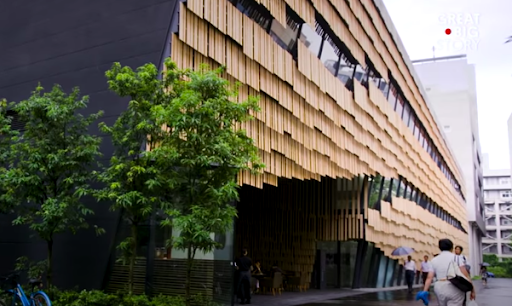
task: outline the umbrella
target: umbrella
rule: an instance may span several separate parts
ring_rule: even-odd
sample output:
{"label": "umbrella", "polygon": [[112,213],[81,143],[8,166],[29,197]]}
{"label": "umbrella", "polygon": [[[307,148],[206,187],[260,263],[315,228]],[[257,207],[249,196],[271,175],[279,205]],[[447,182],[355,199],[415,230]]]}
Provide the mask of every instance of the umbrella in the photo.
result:
{"label": "umbrella", "polygon": [[484,262],[480,265],[486,267],[491,266],[489,263],[485,262]]}
{"label": "umbrella", "polygon": [[414,253],[414,249],[409,247],[399,247],[392,252],[392,256],[403,256],[408,255]]}

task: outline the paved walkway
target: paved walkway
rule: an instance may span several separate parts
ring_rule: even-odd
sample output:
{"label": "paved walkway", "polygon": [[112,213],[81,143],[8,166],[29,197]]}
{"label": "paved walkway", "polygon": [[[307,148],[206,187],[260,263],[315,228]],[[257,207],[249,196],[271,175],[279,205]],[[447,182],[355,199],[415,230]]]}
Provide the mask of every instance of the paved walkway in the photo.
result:
{"label": "paved walkway", "polygon": [[[346,289],[332,289],[322,290],[310,289],[305,292],[290,292],[286,291],[279,295],[274,296],[271,294],[264,294],[266,295],[259,294],[253,295],[251,305],[256,306],[284,306],[313,305],[325,305],[325,303],[330,303],[348,297],[357,296],[374,292],[385,292],[393,290],[397,290],[397,288],[390,289],[386,288],[382,288],[380,289],[362,289],[358,290]],[[405,287],[399,287],[398,289],[403,288],[407,288]],[[234,304],[238,306],[238,303]]]}
{"label": "paved walkway", "polygon": [[[423,305],[422,303],[414,300],[416,294],[407,294],[406,290],[396,290],[392,291],[384,291],[361,294],[360,290],[356,295],[352,295],[336,299],[329,299],[327,298],[322,301],[311,302],[309,301],[304,301],[303,306],[318,306],[339,305],[352,306],[356,305],[361,306],[398,306]],[[486,288],[478,281],[475,282],[477,290],[477,297],[476,301],[479,306],[502,306],[511,305],[512,297],[512,279],[490,279]],[[438,305],[434,294],[432,297],[430,305],[434,306]]]}

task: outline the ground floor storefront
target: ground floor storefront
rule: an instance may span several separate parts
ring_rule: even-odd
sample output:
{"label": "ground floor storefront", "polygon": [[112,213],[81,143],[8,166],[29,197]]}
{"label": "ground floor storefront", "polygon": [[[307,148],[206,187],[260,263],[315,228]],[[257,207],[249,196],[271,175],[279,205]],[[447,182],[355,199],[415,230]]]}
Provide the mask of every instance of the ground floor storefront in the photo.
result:
{"label": "ground floor storefront", "polygon": [[[405,285],[402,258],[390,257],[389,250],[392,240],[378,244],[367,239],[367,231],[378,231],[368,225],[368,215],[380,214],[379,206],[368,208],[368,201],[374,201],[374,193],[383,193],[377,188],[372,188],[368,177],[356,176],[351,179],[339,179],[323,178],[316,180],[279,179],[277,186],[264,184],[263,189],[245,185],[240,188],[240,196],[237,204],[238,216],[233,222],[233,230],[225,234],[212,234],[221,246],[212,253],[196,255],[196,262],[193,268],[192,291],[212,298],[227,305],[237,302],[234,294],[238,284],[233,263],[243,249],[247,250],[254,263],[259,262],[263,272],[253,276],[252,289],[259,292],[257,296],[269,296],[277,298],[283,292],[300,295],[311,290],[350,290],[362,288],[392,288]],[[158,225],[158,217],[153,224],[148,224],[146,232],[139,235],[141,248],[136,268],[136,292],[155,294],[183,294],[186,265],[186,255],[183,251],[165,248],[165,240],[172,235],[177,235],[170,229],[162,230]],[[106,277],[105,287],[110,291],[121,289],[126,285],[127,267],[115,261],[115,251],[113,251],[112,261]],[[383,243],[388,249],[381,249]],[[123,236],[121,228],[119,236]]]}

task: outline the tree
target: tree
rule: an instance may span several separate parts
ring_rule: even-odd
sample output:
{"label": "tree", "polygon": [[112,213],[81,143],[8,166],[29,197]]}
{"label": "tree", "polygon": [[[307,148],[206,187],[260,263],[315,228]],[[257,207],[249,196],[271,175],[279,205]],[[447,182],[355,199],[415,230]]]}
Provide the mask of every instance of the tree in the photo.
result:
{"label": "tree", "polygon": [[167,207],[169,202],[168,192],[172,187],[174,156],[173,148],[158,146],[167,132],[156,121],[153,110],[156,106],[169,104],[174,97],[173,92],[167,89],[180,75],[173,75],[174,68],[170,67],[171,72],[165,74],[165,79],[160,79],[158,69],[151,64],[140,67],[135,72],[129,67],[121,67],[120,63],[115,63],[106,75],[110,89],[120,96],[131,98],[128,107],[111,127],[101,124],[102,129],[106,134],[111,135],[113,143],[116,149],[109,166],[100,177],[106,187],[97,193],[97,198],[112,201],[111,210],[120,211],[124,220],[130,225],[130,235],[117,246],[122,253],[121,262],[129,264],[128,291],[133,292],[133,272],[136,261],[139,239],[138,234],[140,226],[144,224],[155,209]]}
{"label": "tree", "polygon": [[[55,235],[66,232],[72,232],[89,227],[85,217],[94,213],[82,202],[82,198],[92,192],[89,184],[95,177],[93,170],[97,157],[100,156],[99,147],[101,139],[88,133],[89,126],[101,116],[101,112],[87,116],[80,114],[87,106],[88,100],[87,96],[81,97],[77,87],[68,95],[56,84],[50,92],[46,92],[39,85],[28,100],[10,104],[12,111],[17,114],[24,127],[20,137],[14,138],[8,153],[9,161],[8,167],[1,175],[0,179],[11,196],[8,200],[16,207],[17,216],[12,223],[16,225],[28,225],[47,245],[47,267],[46,276],[47,282],[51,287],[53,275],[53,247]],[[96,228],[99,234],[101,229]]]}
{"label": "tree", "polygon": [[[206,65],[197,71],[172,72],[172,75],[183,74],[184,78],[176,79],[171,85],[176,97],[167,105],[160,105],[154,109],[159,125],[164,125],[169,127],[167,136],[163,138],[161,146],[175,153],[174,186],[172,190],[173,204],[167,211],[169,218],[163,225],[171,225],[181,233],[178,237],[173,237],[172,245],[178,249],[185,250],[187,254],[187,268],[185,284],[187,304],[190,304],[190,294],[191,274],[195,256],[197,251],[207,253],[213,251],[218,244],[212,237],[213,233],[223,234],[229,229],[236,214],[236,209],[230,204],[238,198],[238,186],[236,182],[236,176],[242,169],[257,172],[264,167],[259,158],[257,148],[244,130],[236,127],[252,118],[250,113],[259,110],[257,99],[251,96],[247,101],[237,102],[238,93],[227,80],[222,78],[223,68],[211,71]],[[166,63],[168,73],[175,67],[169,59]]]}
{"label": "tree", "polygon": [[[8,103],[4,100],[0,100],[0,179],[7,169],[10,158],[11,151],[10,147],[14,139],[19,133],[11,128],[12,116],[8,112]],[[10,212],[12,209],[12,205],[13,201],[11,192],[9,192],[4,180],[0,180],[0,213],[4,214]]]}

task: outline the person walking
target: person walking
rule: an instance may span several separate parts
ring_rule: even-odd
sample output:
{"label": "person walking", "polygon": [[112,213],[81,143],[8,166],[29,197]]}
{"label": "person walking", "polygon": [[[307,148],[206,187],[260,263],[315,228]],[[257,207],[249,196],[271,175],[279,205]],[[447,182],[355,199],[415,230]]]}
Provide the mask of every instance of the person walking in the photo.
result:
{"label": "person walking", "polygon": [[251,298],[251,294],[250,290],[251,284],[251,276],[252,260],[246,255],[248,254],[247,249],[242,249],[242,256],[237,259],[235,263],[238,271],[238,277],[239,275],[237,290],[242,305],[246,304],[250,304]]}
{"label": "person walking", "polygon": [[[450,282],[447,274],[451,264],[457,264],[455,256],[453,253],[453,242],[448,239],[441,239],[439,242],[439,248],[441,253],[431,260],[431,269],[428,274],[423,290],[417,294],[416,299],[422,299],[426,306],[428,303],[428,291],[435,275],[437,279],[434,285],[434,291],[438,300],[439,306],[459,306],[464,305],[466,293],[461,290]],[[460,271],[471,283],[471,279],[464,265],[460,265]],[[475,300],[475,289],[473,288],[470,295],[471,300]]]}
{"label": "person walking", "polygon": [[428,255],[426,255],[424,256],[424,260],[421,264],[422,278],[423,284],[425,284],[429,271],[430,273],[431,268]]}
{"label": "person walking", "polygon": [[404,266],[405,270],[405,275],[406,281],[408,288],[408,292],[412,294],[413,289],[413,285],[416,272],[416,264],[414,260],[411,259],[413,258],[409,255],[406,262]]}
{"label": "person walking", "polygon": [[483,285],[485,286],[487,285],[487,281],[488,275],[487,269],[486,267],[482,265],[481,268],[480,272],[482,280]]}
{"label": "person walking", "polygon": [[467,262],[467,258],[462,254],[463,250],[463,247],[461,246],[455,246],[455,253],[457,256],[457,263],[460,265],[464,264],[467,271],[469,274],[471,268],[469,264]]}

